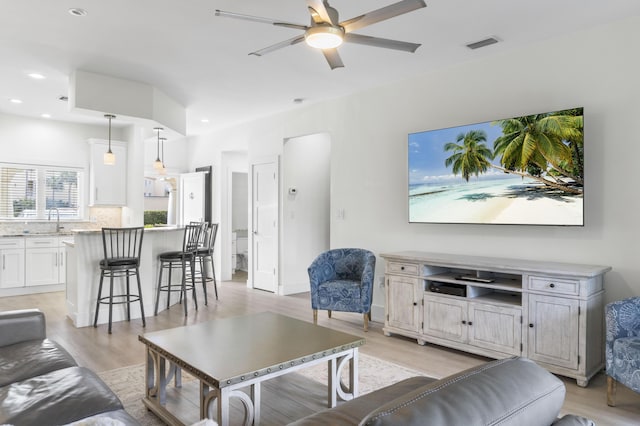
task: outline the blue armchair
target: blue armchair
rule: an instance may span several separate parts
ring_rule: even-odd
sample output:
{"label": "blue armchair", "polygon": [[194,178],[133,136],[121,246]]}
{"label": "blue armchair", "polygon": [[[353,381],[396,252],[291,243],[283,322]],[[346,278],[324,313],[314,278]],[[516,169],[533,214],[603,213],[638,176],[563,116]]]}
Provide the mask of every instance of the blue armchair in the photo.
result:
{"label": "blue armchair", "polygon": [[370,316],[376,259],[374,254],[368,250],[353,248],[343,248],[330,250],[320,254],[313,262],[308,269],[310,284],[311,303],[313,311],[314,324],[317,324],[317,310],[327,310],[330,319],[332,311],[356,312],[364,314],[364,330],[368,331],[368,323]]}
{"label": "blue armchair", "polygon": [[640,297],[633,297],[607,304],[605,308],[606,322],[606,347],[605,351],[607,382],[607,404],[615,407],[615,395],[617,383],[621,383],[636,392],[640,392]]}

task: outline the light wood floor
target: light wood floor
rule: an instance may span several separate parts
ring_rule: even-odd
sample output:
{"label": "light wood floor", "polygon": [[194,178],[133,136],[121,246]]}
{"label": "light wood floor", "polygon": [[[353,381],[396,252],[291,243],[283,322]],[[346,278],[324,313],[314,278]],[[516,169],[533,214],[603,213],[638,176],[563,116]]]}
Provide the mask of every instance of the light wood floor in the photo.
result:
{"label": "light wood floor", "polygon": [[[0,298],[0,310],[7,310],[38,307],[47,315],[47,336],[63,344],[80,364],[99,372],[144,362],[144,347],[138,340],[138,335],[147,332],[185,325],[220,318],[265,311],[277,312],[311,322],[312,318],[308,294],[284,297],[261,291],[247,289],[245,283],[231,282],[219,283],[220,301],[210,300],[209,306],[203,306],[203,296],[199,293],[200,309],[196,312],[190,304],[188,318],[183,316],[181,307],[177,305],[155,317],[147,317],[147,327],[143,329],[140,320],[114,323],[112,336],[108,334],[106,326],[75,328],[67,317],[63,292]],[[420,346],[413,340],[397,336],[384,337],[381,323],[372,322],[368,334],[362,331],[361,315],[335,312],[332,319],[328,319],[325,312],[319,312],[319,324],[338,330],[366,337],[367,343],[360,349],[363,353],[394,362],[421,371],[427,375],[439,378],[488,361],[488,359],[432,345]],[[599,425],[640,425],[640,395],[618,385],[618,407],[608,407],[605,402],[606,384],[604,374],[600,373],[592,380],[587,388],[579,388],[573,379],[563,378],[568,394],[561,414],[569,413],[578,414],[592,419]],[[209,287],[208,295],[213,296],[213,288]]]}

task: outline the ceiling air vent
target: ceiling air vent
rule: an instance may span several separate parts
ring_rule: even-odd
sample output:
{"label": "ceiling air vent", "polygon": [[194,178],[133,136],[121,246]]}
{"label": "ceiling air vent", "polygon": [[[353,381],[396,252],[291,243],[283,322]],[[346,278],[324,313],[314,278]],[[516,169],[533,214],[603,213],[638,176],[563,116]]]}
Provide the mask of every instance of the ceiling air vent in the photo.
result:
{"label": "ceiling air vent", "polygon": [[499,40],[493,37],[490,37],[479,41],[467,44],[466,47],[467,47],[474,50],[480,48],[494,44],[499,42]]}

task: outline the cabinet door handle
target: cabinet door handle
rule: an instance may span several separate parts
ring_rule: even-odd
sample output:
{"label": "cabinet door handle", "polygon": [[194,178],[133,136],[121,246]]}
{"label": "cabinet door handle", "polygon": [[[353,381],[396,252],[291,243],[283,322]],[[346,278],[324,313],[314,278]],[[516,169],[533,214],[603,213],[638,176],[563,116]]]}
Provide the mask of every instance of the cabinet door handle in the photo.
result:
{"label": "cabinet door handle", "polygon": [[468,324],[470,326],[474,325],[473,324],[472,321],[469,321]]}
{"label": "cabinet door handle", "polygon": [[530,328],[533,328],[534,326],[531,322],[529,325]]}
{"label": "cabinet door handle", "polygon": [[413,305],[416,306],[417,306],[417,302],[413,302]]}
{"label": "cabinet door handle", "polygon": [[554,283],[550,283],[549,286],[550,288],[554,288],[555,286],[555,284]]}
{"label": "cabinet door handle", "polygon": [[466,325],[467,322],[464,320],[461,321],[463,325]]}
{"label": "cabinet door handle", "polygon": [[400,268],[403,272],[405,269],[405,267],[403,266]]}

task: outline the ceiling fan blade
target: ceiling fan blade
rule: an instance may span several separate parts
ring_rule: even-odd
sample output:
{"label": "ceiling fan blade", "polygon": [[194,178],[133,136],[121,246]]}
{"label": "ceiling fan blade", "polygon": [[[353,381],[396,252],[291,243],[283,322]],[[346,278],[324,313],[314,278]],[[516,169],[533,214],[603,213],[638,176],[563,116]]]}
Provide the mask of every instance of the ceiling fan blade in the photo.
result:
{"label": "ceiling fan blade", "polygon": [[340,27],[341,25],[347,33],[381,21],[386,20],[399,15],[407,13],[420,8],[426,7],[424,0],[403,0],[390,5],[364,14],[340,23]]}
{"label": "ceiling fan blade", "polygon": [[334,26],[338,26],[338,14],[337,10],[331,7],[326,0],[307,0],[308,7],[312,18],[313,22],[317,24],[325,23],[329,23]]}
{"label": "ceiling fan blade", "polygon": [[249,55],[262,56],[273,51],[292,45],[299,43],[304,40],[304,35],[300,35],[284,41],[275,44],[259,50],[254,52],[249,53]]}
{"label": "ceiling fan blade", "polygon": [[229,12],[216,9],[214,14],[217,16],[226,17],[262,23],[278,26],[296,29],[304,30],[308,29],[308,26],[267,18],[243,14],[233,12]]}
{"label": "ceiling fan blade", "polygon": [[347,33],[344,37],[344,41],[353,43],[397,50],[405,51],[413,53],[421,44],[400,41],[369,36],[351,33]]}
{"label": "ceiling fan blade", "polygon": [[332,70],[336,68],[343,67],[344,67],[344,65],[338,52],[337,49],[333,48],[334,49],[323,49],[322,51],[329,65]]}

